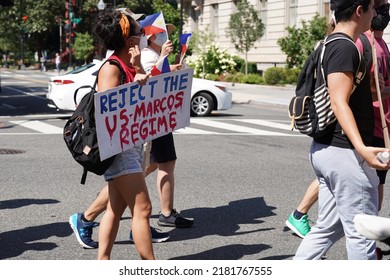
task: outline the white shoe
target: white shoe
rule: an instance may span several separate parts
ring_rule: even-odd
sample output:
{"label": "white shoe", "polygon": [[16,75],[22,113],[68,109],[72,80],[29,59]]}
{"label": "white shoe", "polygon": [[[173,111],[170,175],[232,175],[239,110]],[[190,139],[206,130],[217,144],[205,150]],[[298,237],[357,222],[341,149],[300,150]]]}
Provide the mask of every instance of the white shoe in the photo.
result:
{"label": "white shoe", "polygon": [[368,239],[377,240],[381,241],[390,237],[390,218],[381,217],[372,215],[360,214],[355,216],[354,221],[355,229],[362,235],[368,238]]}

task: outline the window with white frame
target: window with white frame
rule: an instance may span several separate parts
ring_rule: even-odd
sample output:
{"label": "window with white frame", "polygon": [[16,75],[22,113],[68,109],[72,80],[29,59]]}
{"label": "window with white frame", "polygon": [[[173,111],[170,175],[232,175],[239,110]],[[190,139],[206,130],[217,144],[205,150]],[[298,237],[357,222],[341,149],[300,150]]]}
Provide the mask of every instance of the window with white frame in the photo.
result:
{"label": "window with white frame", "polygon": [[329,0],[324,0],[323,3],[323,15],[326,19],[327,22],[330,22],[331,17],[330,2]]}
{"label": "window with white frame", "polygon": [[267,32],[268,12],[268,0],[258,0],[257,5],[259,13],[259,16],[261,20],[264,25],[264,35],[266,38]]}
{"label": "window with white frame", "polygon": [[212,31],[215,36],[218,37],[219,33],[219,8],[218,4],[212,4],[212,14],[211,12],[212,19],[211,17],[212,25]]}
{"label": "window with white frame", "polygon": [[288,5],[287,9],[288,13],[288,21],[287,21],[290,27],[291,27],[297,24],[297,12],[298,0],[290,0],[286,1]]}
{"label": "window with white frame", "polygon": [[232,0],[232,14],[238,13],[237,12],[237,4],[238,0],[234,0],[233,2]]}

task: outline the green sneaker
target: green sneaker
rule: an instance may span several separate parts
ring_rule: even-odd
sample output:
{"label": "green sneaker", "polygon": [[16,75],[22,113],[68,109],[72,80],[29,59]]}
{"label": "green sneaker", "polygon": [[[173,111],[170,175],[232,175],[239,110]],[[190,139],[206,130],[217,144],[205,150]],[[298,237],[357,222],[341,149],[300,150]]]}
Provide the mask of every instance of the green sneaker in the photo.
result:
{"label": "green sneaker", "polygon": [[288,227],[295,233],[300,237],[303,238],[310,232],[311,228],[309,224],[308,215],[306,214],[301,217],[302,218],[298,220],[295,218],[294,217],[292,212],[285,223],[287,227]]}

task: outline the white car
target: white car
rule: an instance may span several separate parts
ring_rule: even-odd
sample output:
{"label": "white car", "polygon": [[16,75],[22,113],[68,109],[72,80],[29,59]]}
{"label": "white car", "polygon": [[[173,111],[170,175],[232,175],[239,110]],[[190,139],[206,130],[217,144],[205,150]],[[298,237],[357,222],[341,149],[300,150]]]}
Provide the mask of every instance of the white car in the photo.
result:
{"label": "white car", "polygon": [[[91,63],[80,67],[63,75],[50,77],[48,88],[47,98],[49,107],[55,108],[66,111],[74,111],[75,107],[74,94],[75,90],[82,86],[87,85],[93,86],[98,71],[103,61],[95,60]],[[232,104],[232,95],[222,84],[204,79],[193,78],[191,94],[191,116],[207,116],[214,110],[226,110],[231,108]],[[88,89],[81,89],[77,95],[77,103],[81,100],[82,96],[90,90]]]}

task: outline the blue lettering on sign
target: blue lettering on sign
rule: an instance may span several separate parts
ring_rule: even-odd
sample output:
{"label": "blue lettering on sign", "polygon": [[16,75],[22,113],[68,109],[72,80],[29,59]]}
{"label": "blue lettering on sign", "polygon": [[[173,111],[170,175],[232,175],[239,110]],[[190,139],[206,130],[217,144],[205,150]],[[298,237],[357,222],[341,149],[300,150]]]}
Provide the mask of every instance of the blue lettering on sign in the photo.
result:
{"label": "blue lettering on sign", "polygon": [[130,105],[133,105],[137,103],[137,100],[135,99],[136,95],[135,90],[138,89],[138,83],[133,85],[130,88]]}
{"label": "blue lettering on sign", "polygon": [[142,91],[143,87],[142,84],[139,89],[138,96],[139,99],[141,100],[145,100],[145,96],[142,95]]}
{"label": "blue lettering on sign", "polygon": [[117,97],[117,92],[115,91],[110,93],[109,94],[108,96],[109,100],[109,111],[111,112],[117,110],[116,104],[117,102],[116,95]]}
{"label": "blue lettering on sign", "polygon": [[125,100],[127,89],[128,88],[123,88],[119,90],[119,94],[121,95],[121,103],[117,106],[122,109],[125,105],[125,102],[126,98]]}
{"label": "blue lettering on sign", "polygon": [[150,94],[151,96],[149,97],[153,98],[154,94],[154,85],[159,81],[156,80],[154,81],[150,81],[149,84],[151,86],[150,90]]}
{"label": "blue lettering on sign", "polygon": [[107,104],[108,99],[106,95],[102,95],[101,97],[100,95],[100,114],[104,114],[103,113],[108,111]]}
{"label": "blue lettering on sign", "polygon": [[180,77],[179,90],[183,90],[187,88],[188,78],[188,73],[184,73],[186,74],[182,74]]}

